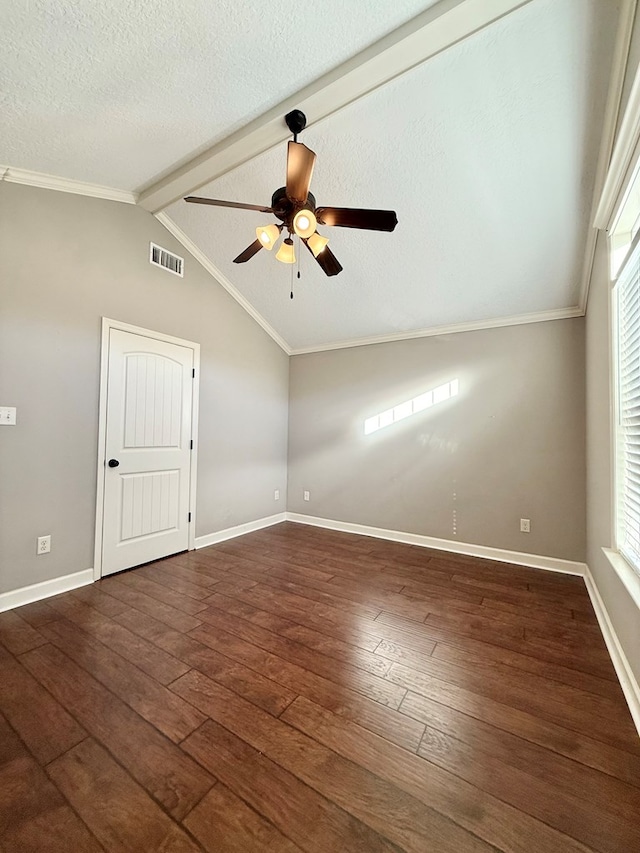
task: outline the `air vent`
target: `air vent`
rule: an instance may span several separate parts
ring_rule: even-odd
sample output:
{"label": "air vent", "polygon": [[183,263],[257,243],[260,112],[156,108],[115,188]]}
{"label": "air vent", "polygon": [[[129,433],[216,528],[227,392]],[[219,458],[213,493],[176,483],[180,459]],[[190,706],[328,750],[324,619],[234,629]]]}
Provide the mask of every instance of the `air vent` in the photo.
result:
{"label": "air vent", "polygon": [[153,243],[150,243],[150,262],[153,264],[181,277],[183,277],[184,263],[184,259]]}

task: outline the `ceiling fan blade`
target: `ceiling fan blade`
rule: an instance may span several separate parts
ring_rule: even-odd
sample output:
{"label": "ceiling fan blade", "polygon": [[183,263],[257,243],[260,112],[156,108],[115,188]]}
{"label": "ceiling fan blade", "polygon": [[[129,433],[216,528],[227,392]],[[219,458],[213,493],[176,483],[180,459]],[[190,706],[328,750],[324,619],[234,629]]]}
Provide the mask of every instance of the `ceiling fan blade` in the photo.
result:
{"label": "ceiling fan blade", "polygon": [[264,247],[260,240],[257,239],[252,243],[233,260],[233,263],[239,264],[244,263],[251,259],[256,253]]}
{"label": "ceiling fan blade", "polygon": [[398,223],[396,212],[387,210],[340,208],[334,207],[321,207],[316,209],[316,217],[318,222],[323,225],[392,232]]}
{"label": "ceiling fan blade", "polygon": [[305,203],[307,199],[316,157],[315,153],[302,143],[288,141],[286,187],[286,195],[290,200]]}
{"label": "ceiling fan blade", "polygon": [[269,213],[273,212],[273,208],[269,207],[241,203],[193,196],[185,197],[184,202],[217,206],[242,209],[259,211],[262,212]]}
{"label": "ceiling fan blade", "polygon": [[327,276],[334,276],[340,273],[343,269],[340,263],[327,245],[316,257],[308,244],[307,240],[302,239],[302,241],[321,267]]}

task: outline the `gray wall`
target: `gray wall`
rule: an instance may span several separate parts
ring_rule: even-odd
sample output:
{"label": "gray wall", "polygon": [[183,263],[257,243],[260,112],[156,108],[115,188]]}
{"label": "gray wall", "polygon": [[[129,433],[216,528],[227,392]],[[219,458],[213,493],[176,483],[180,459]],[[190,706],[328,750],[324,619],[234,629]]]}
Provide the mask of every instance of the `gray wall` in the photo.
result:
{"label": "gray wall", "polygon": [[[197,535],[204,535],[285,509],[289,359],[212,278],[188,254],[184,281],[149,266],[147,256],[150,239],[184,255],[184,250],[155,219],[136,207],[4,183],[0,183],[0,405],[18,406],[18,426],[0,428],[0,593],[93,566],[93,550],[101,316],[109,317],[200,342],[202,360]],[[503,548],[578,560],[584,559],[584,407],[583,320],[568,320],[298,356],[290,359],[290,511]],[[586,319],[587,423],[587,560],[635,674],[640,680],[640,622],[636,607],[600,550],[612,544],[610,462],[607,244],[600,238]],[[459,397],[365,438],[363,419],[453,378],[460,379]],[[35,556],[35,539],[46,532],[54,536],[51,555]],[[529,536],[517,529],[520,516],[533,520]],[[281,489],[281,502],[273,502],[274,488]],[[302,501],[302,489],[312,492],[309,503]]]}
{"label": "gray wall", "polygon": [[590,289],[586,322],[587,424],[587,561],[613,625],[636,679],[640,684],[640,614],[636,605],[602,551],[602,547],[613,547],[612,511],[613,503],[611,456],[613,437],[611,433],[609,282],[606,237],[600,233],[597,245],[595,262]]}
{"label": "gray wall", "polygon": [[[602,547],[614,547],[612,462],[613,440],[611,428],[611,384],[610,373],[611,355],[609,302],[610,289],[606,235],[602,232],[598,237],[588,299],[586,321],[586,425],[587,447],[587,561],[618,638],[636,679],[640,684],[640,614],[636,605],[602,551]],[[626,107],[640,57],[640,16],[636,10],[618,123],[618,131]]]}
{"label": "gray wall", "polygon": [[[584,322],[583,318],[487,330],[297,356],[291,358],[289,434],[289,510],[310,515],[582,562],[585,555]],[[460,389],[459,396],[371,435],[363,435],[364,419],[457,377]],[[531,518],[531,534],[519,533],[520,517]],[[310,502],[301,499],[304,489],[310,490]]]}
{"label": "gray wall", "polygon": [[[0,405],[18,406],[18,426],[0,428],[0,592],[93,567],[101,320],[104,316],[201,343],[197,536],[280,512],[285,509],[288,381],[288,357],[244,311],[149,213],[133,206],[5,183],[0,183]],[[183,280],[148,264],[150,240],[187,257]],[[52,534],[52,554],[35,556],[37,535]],[[282,492],[279,503],[273,501],[276,487]]]}

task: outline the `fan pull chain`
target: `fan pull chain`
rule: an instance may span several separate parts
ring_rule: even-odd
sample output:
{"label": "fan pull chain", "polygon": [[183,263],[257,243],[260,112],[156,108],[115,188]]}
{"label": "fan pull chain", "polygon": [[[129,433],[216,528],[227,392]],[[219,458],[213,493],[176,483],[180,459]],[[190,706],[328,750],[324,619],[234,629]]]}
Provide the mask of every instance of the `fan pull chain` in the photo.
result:
{"label": "fan pull chain", "polygon": [[291,284],[290,299],[293,300],[294,296],[294,266],[292,263],[291,268]]}
{"label": "fan pull chain", "polygon": [[[300,258],[301,252],[300,247],[301,241],[299,241],[297,259],[298,270],[297,271],[297,279],[299,280],[301,279],[300,266]],[[294,270],[294,264],[291,267],[291,286],[290,299],[294,299],[294,285],[293,287],[294,278],[293,274]]]}

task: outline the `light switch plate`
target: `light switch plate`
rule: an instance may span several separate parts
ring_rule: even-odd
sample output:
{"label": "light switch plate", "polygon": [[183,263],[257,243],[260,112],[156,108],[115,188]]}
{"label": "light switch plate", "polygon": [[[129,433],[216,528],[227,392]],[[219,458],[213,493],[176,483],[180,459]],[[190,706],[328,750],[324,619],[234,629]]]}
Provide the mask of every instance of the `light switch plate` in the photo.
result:
{"label": "light switch plate", "polygon": [[16,407],[5,407],[0,407],[0,425],[16,425]]}

